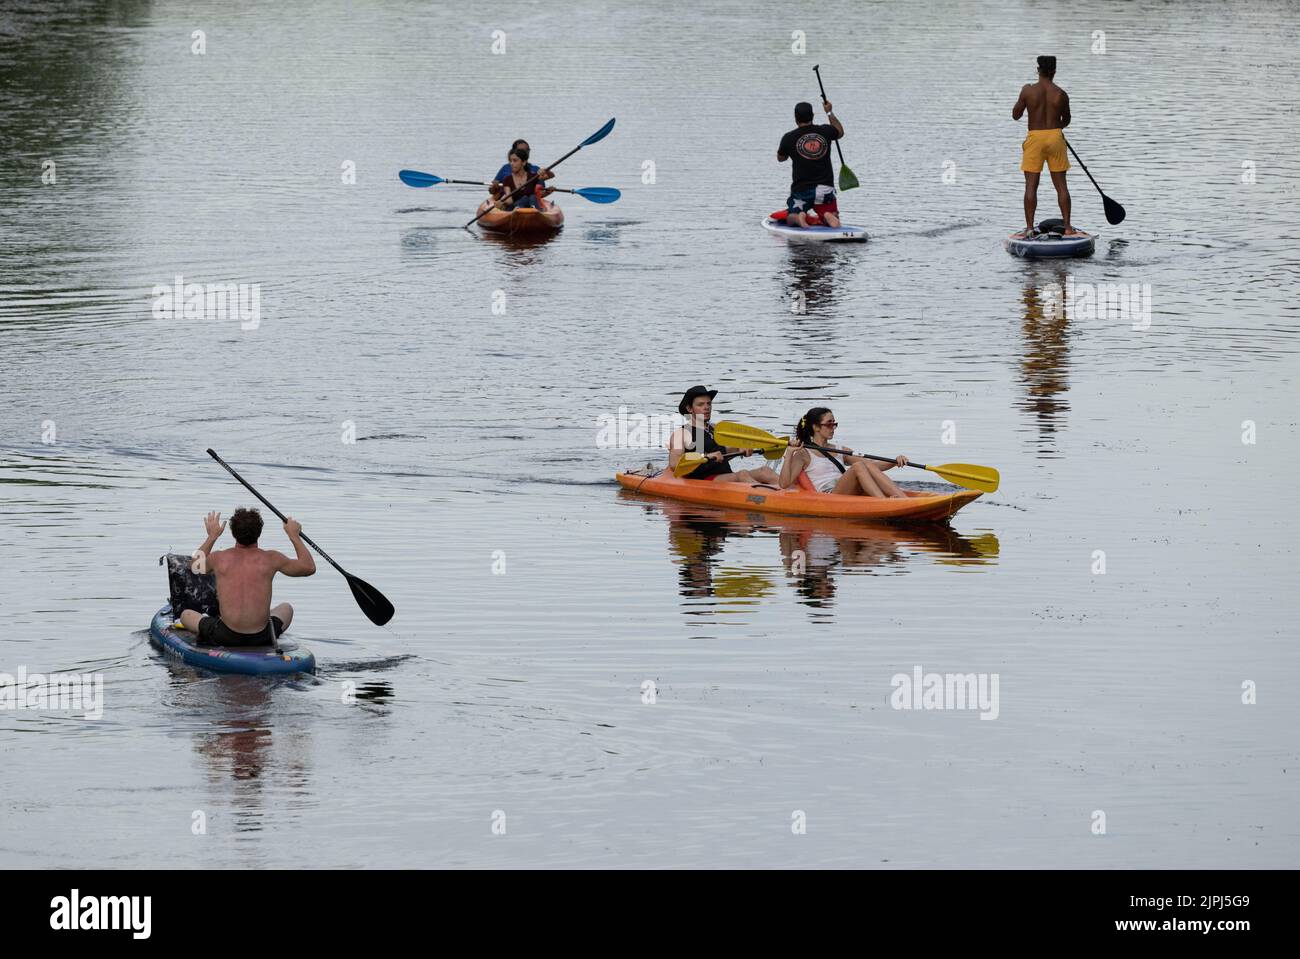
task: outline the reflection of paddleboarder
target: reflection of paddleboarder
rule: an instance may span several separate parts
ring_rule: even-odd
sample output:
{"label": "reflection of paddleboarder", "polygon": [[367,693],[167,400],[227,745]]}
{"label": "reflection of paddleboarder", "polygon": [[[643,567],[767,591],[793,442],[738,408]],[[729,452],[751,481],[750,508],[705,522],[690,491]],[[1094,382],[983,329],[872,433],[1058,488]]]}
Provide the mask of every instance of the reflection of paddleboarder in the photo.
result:
{"label": "reflection of paddleboarder", "polygon": [[1022,145],[1022,170],[1025,177],[1024,209],[1027,229],[1011,236],[1013,240],[1035,236],[1035,218],[1038,188],[1044,163],[1048,167],[1057,195],[1063,221],[1065,236],[1083,236],[1071,223],[1071,201],[1066,181],[1066,172],[1069,168],[1066,142],[1062,131],[1071,121],[1069,98],[1064,90],[1055,85],[1056,57],[1040,55],[1037,59],[1039,78],[1037,83],[1024,85],[1012,112],[1013,119],[1017,121],[1028,112],[1028,133]]}

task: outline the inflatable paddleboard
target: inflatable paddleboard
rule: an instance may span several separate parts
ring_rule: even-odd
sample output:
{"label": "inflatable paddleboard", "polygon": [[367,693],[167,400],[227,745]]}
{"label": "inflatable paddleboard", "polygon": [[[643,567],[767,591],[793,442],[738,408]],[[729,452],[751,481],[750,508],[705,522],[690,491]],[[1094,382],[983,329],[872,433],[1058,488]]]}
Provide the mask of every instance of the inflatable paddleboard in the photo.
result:
{"label": "inflatable paddleboard", "polygon": [[839,227],[829,227],[821,224],[811,215],[809,220],[819,224],[803,228],[786,225],[785,221],[786,211],[778,211],[762,219],[762,226],[771,232],[797,242],[864,242],[869,239],[865,228],[844,224]]}
{"label": "inflatable paddleboard", "polygon": [[314,673],[316,668],[315,656],[308,650],[299,647],[294,641],[282,636],[274,646],[234,648],[198,645],[196,635],[186,630],[173,618],[170,603],[156,613],[150,627],[150,641],[167,654],[188,664],[219,672],[260,675],[273,674]]}
{"label": "inflatable paddleboard", "polygon": [[1062,234],[1064,223],[1059,219],[1041,221],[1038,226],[1038,232],[1033,236],[1022,238],[1011,236],[1005,241],[1005,248],[1013,255],[1026,258],[1053,258],[1090,256],[1094,251],[1097,236],[1092,234],[1066,237]]}

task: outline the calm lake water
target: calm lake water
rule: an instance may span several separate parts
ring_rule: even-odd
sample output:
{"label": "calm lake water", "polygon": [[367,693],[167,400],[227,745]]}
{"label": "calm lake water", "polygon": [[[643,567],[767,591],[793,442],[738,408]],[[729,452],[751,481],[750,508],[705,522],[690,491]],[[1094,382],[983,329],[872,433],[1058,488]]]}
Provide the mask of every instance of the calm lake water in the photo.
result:
{"label": "calm lake water", "polygon": [[[1300,865],[1296,534],[1297,218],[1300,9],[1285,3],[905,4],[540,5],[442,16],[428,4],[253,6],[116,2],[0,12],[0,673],[84,671],[103,676],[103,714],[1,709],[0,866],[444,866],[1293,867]],[[598,445],[600,417],[671,415],[684,388],[701,381],[720,390],[714,414],[784,434],[808,406],[832,406],[847,446],[924,461],[997,465],[1003,485],[942,526],[916,529],[766,520],[622,494],[611,476],[664,453]],[[368,623],[334,570],[276,585],[321,672],[291,681],[212,676],[170,663],[148,645],[147,624],[167,595],[158,556],[199,546],[204,512],[253,502],[203,451],[212,446],[350,571],[381,588],[398,610],[386,629]],[[1059,263],[1014,260],[1000,242],[1022,223],[1016,95],[1039,53],[1055,53],[1075,112],[1069,140],[1128,220],[1112,228],[1078,165],[1071,171],[1076,223],[1101,235],[1093,258]],[[790,171],[773,157],[795,101],[817,99],[816,63],[847,130],[843,154],[863,185],[841,196],[844,218],[873,234],[865,247],[798,249],[758,227],[785,198]],[[569,222],[552,241],[520,246],[467,230],[478,188],[407,189],[397,170],[487,179],[516,135],[550,163],[613,117],[615,132],[557,167],[558,184],[622,189],[614,206],[561,197]],[[997,712],[891,709],[892,677],[916,671],[997,676]],[[256,285],[258,317],[158,318],[153,290],[181,282]],[[1090,308],[1096,284],[1137,285],[1136,314]],[[906,470],[907,485],[943,487],[933,474]],[[263,545],[288,548],[274,521]]]}

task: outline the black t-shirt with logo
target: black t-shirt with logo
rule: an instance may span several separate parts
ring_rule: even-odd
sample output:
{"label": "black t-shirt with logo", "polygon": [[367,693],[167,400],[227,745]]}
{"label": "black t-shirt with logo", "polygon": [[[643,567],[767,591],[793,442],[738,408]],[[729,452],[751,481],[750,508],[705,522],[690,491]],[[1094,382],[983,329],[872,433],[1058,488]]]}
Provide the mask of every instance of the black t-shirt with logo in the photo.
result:
{"label": "black t-shirt with logo", "polygon": [[785,134],[780,141],[779,152],[789,157],[792,165],[792,193],[804,192],[820,185],[834,185],[834,174],[830,154],[830,142],[839,138],[839,132],[832,126],[825,123],[797,127]]}

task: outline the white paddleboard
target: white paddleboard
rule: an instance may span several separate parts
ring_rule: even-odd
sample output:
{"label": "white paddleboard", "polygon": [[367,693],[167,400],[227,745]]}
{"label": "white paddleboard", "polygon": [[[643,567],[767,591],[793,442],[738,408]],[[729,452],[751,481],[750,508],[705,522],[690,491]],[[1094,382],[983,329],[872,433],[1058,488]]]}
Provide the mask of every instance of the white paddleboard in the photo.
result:
{"label": "white paddleboard", "polygon": [[839,227],[830,227],[822,225],[801,228],[787,225],[784,221],[774,219],[769,215],[761,221],[763,227],[771,232],[796,242],[864,242],[869,239],[865,228],[844,224]]}

